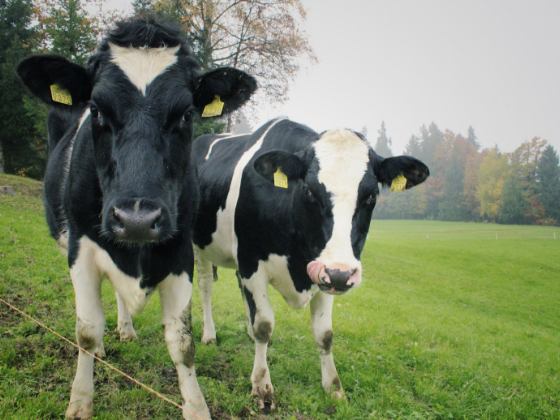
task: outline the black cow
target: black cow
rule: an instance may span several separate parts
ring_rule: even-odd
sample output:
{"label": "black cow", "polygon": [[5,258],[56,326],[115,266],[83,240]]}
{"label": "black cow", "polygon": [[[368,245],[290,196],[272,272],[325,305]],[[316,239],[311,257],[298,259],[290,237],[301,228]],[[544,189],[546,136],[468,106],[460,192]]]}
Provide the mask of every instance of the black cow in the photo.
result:
{"label": "black cow", "polygon": [[246,309],[248,333],[256,343],[256,354],[252,376],[253,394],[258,396],[260,408],[275,408],[274,394],[266,359],[267,346],[274,327],[274,316],[268,297],[268,284],[279,291],[289,305],[298,310],[310,304],[313,334],[321,353],[322,386],[336,398],[343,397],[343,390],[333,361],[332,346],[332,308],[334,295],[344,293],[360,284],[362,276],[360,257],[368,232],[371,216],[379,190],[378,183],[389,185],[402,174],[406,179],[406,189],[422,183],[430,175],[427,166],[413,157],[401,156],[384,159],[376,154],[361,134],[346,130],[328,131],[320,135],[303,125],[284,119],[267,122],[252,135],[232,136],[202,136],[193,143],[193,158],[198,169],[201,200],[193,235],[196,262],[199,274],[199,284],[203,298],[204,318],[203,343],[215,342],[216,336],[212,315],[211,298],[213,285],[212,264],[238,270],[238,278]]}
{"label": "black cow", "polygon": [[[192,226],[198,200],[195,172],[190,162],[194,117],[219,96],[226,112],[231,112],[244,103],[257,87],[252,76],[231,68],[222,68],[203,74],[177,29],[151,20],[132,19],[117,24],[101,42],[85,68],[54,55],[33,56],[22,61],[17,68],[19,75],[32,92],[51,107],[49,118],[49,154],[44,191],[46,215],[51,234],[68,252],[68,261],[76,298],[76,334],[79,345],[90,352],[103,353],[102,338],[105,324],[100,291],[102,280],[106,275],[116,290],[119,309],[118,328],[122,339],[135,338],[129,313],[138,313],[144,308],[152,292],[158,288],[161,297],[162,317],[168,350],[177,369],[182,396],[185,401],[184,418],[211,418],[197,381],[194,366],[194,345],[191,334],[190,306],[194,260],[191,239]],[[93,411],[93,358],[80,350],[76,375],[66,416],[72,418],[91,418]]]}

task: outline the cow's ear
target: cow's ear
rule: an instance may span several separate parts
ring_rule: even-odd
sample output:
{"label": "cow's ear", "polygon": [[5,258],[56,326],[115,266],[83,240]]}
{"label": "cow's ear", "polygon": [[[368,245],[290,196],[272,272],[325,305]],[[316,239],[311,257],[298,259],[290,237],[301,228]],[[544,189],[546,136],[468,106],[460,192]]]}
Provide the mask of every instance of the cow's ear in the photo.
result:
{"label": "cow's ear", "polygon": [[197,79],[195,90],[193,94],[194,105],[198,108],[199,112],[204,116],[204,109],[215,101],[219,96],[219,101],[223,102],[223,109],[219,109],[219,114],[207,115],[210,116],[216,116],[233,112],[244,104],[257,89],[257,83],[255,78],[240,70],[233,68],[223,67],[204,74]]}
{"label": "cow's ear", "polygon": [[69,107],[83,107],[90,98],[92,89],[88,75],[84,67],[73,63],[60,56],[52,55],[36,55],[27,58],[18,63],[16,70],[19,76],[32,93],[48,105],[58,107],[69,109]]}
{"label": "cow's ear", "polygon": [[277,150],[273,150],[260,156],[255,160],[253,165],[257,173],[269,182],[274,183],[274,176],[278,169],[286,176],[288,180],[294,180],[305,177],[305,163],[296,155],[285,151]]}
{"label": "cow's ear", "polygon": [[406,178],[406,189],[411,188],[425,181],[429,175],[429,169],[424,163],[419,160],[409,156],[401,156],[386,158],[379,157],[373,150],[370,150],[370,160],[377,180],[385,186],[390,186],[395,178],[402,175]]}

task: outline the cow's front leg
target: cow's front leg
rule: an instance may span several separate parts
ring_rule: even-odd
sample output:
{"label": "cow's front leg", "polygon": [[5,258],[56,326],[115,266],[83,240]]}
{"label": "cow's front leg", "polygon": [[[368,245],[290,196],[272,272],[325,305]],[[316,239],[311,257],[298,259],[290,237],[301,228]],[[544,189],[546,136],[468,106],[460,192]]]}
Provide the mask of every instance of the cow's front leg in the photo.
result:
{"label": "cow's front leg", "polygon": [[[92,353],[101,346],[105,322],[101,299],[101,289],[102,275],[93,261],[93,250],[87,248],[83,242],[76,260],[70,270],[75,293],[76,309],[76,337],[79,346],[88,352]],[[94,392],[93,381],[93,357],[80,350],[79,352],[77,369],[71,392],[70,401],[66,414],[68,418],[90,419],[93,414],[93,396]]]}
{"label": "cow's front leg", "polygon": [[311,301],[310,308],[312,323],[313,336],[319,348],[320,352],[322,375],[322,385],[326,392],[331,394],[332,397],[338,399],[343,398],[344,394],[340,380],[334,363],[332,351],[333,332],[332,327],[332,311],[334,296],[326,294],[322,292],[318,292]]}
{"label": "cow's front leg", "polygon": [[117,302],[118,314],[118,322],[117,329],[119,333],[121,341],[129,341],[136,340],[137,336],[134,329],[131,317],[119,293],[115,292]]}
{"label": "cow's front leg", "polygon": [[162,311],[162,321],[165,331],[165,337],[169,353],[177,369],[180,390],[185,403],[183,417],[189,420],[210,419],[210,414],[196,378],[194,365],[195,351],[194,339],[192,335],[191,312],[191,300],[193,286],[187,274],[183,272],[180,276],[171,275],[158,286],[160,294]]}
{"label": "cow's front leg", "polygon": [[276,409],[276,403],[273,388],[267,363],[267,349],[274,327],[274,314],[268,298],[268,278],[257,273],[248,280],[241,279],[242,290],[244,294],[249,311],[255,343],[255,355],[254,366],[251,378],[253,388],[252,395],[257,396],[259,408],[266,411]]}
{"label": "cow's front leg", "polygon": [[198,247],[194,246],[195,258],[198,273],[198,277],[197,279],[203,302],[203,327],[202,342],[205,344],[217,343],[215,325],[213,320],[211,298],[212,298],[214,277],[212,265],[211,261],[202,256]]}

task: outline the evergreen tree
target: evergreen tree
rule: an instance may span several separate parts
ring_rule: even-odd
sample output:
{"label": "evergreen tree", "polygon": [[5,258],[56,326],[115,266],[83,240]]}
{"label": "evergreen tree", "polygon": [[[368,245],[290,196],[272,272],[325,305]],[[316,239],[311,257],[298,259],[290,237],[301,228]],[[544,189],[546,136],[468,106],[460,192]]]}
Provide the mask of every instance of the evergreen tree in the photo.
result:
{"label": "evergreen tree", "polygon": [[467,139],[468,143],[473,145],[475,146],[477,150],[479,150],[481,146],[480,145],[477,141],[477,136],[475,135],[474,128],[471,126],[469,126],[468,131]]}
{"label": "evergreen tree", "polygon": [[560,164],[558,155],[552,145],[548,145],[543,152],[538,161],[537,172],[537,179],[539,183],[538,191],[540,192],[539,200],[545,209],[545,217],[551,218],[560,224]]}
{"label": "evergreen tree", "polygon": [[464,174],[458,157],[455,153],[450,160],[444,179],[444,189],[441,201],[439,205],[439,213],[438,215],[441,220],[454,221],[460,221],[465,219],[462,203],[463,184]]}
{"label": "evergreen tree", "polygon": [[219,134],[223,133],[226,127],[226,122],[217,122],[212,118],[196,118],[194,122],[194,137],[195,139],[202,135],[207,134]]}
{"label": "evergreen tree", "polygon": [[144,17],[155,14],[155,9],[152,0],[133,0],[132,3],[133,12],[135,16],[140,16]]}
{"label": "evergreen tree", "polygon": [[525,220],[525,209],[527,208],[527,204],[524,198],[518,181],[514,174],[506,178],[502,189],[501,196],[502,205],[498,212],[498,222],[506,224],[522,224]]}
{"label": "evergreen tree", "polygon": [[383,157],[389,157],[393,156],[390,146],[392,142],[391,138],[387,138],[386,131],[384,120],[382,123],[380,130],[378,130],[379,136],[374,147],[375,152],[379,155]]}
{"label": "evergreen tree", "polygon": [[36,34],[31,25],[32,20],[33,4],[32,0],[0,0],[0,90],[2,97],[0,104],[0,172],[27,174],[34,177],[42,177],[44,161],[41,154],[44,150],[44,144],[37,144],[35,128],[29,121],[26,114],[25,99],[28,93],[16,75],[15,67],[18,62],[32,51],[36,41]]}
{"label": "evergreen tree", "polygon": [[367,126],[363,126],[361,132],[361,133],[367,140],[368,131]]}
{"label": "evergreen tree", "polygon": [[[423,156],[423,160],[427,165],[432,167],[435,160],[435,155],[438,144],[443,143],[443,133],[439,129],[437,125],[433,121],[429,127],[427,136],[426,137],[425,127],[424,125],[422,130],[423,142],[422,146]],[[431,175],[435,176],[436,172]]]}
{"label": "evergreen tree", "polygon": [[93,17],[88,14],[86,6],[95,2],[94,0],[46,0],[41,9],[38,20],[44,32],[43,49],[55,54],[61,55],[78,64],[84,65],[95,48],[98,36],[102,30],[102,25],[98,18]]}
{"label": "evergreen tree", "polygon": [[422,149],[421,145],[420,138],[412,134],[405,148],[405,150],[404,154],[414,157],[419,158],[421,158],[422,154]]}

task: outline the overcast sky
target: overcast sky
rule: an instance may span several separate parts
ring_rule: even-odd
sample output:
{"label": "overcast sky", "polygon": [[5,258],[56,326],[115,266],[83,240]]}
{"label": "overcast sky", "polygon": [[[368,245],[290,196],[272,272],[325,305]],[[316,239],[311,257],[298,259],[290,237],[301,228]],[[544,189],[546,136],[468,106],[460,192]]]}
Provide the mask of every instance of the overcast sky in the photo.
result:
{"label": "overcast sky", "polygon": [[[472,124],[483,148],[497,144],[501,150],[509,152],[536,135],[547,140],[558,150],[560,143],[560,0],[407,0],[302,0],[307,12],[307,19],[303,25],[320,62],[302,70],[290,90],[287,102],[277,109],[263,111],[258,117],[261,123],[278,115],[285,115],[318,131],[341,127],[360,130],[367,126],[370,141],[375,142],[377,131],[384,120],[396,154],[401,154],[411,134],[418,134],[420,126],[434,121],[441,130],[449,129],[466,135],[468,126]],[[111,0],[111,4],[126,7],[131,0]]]}

